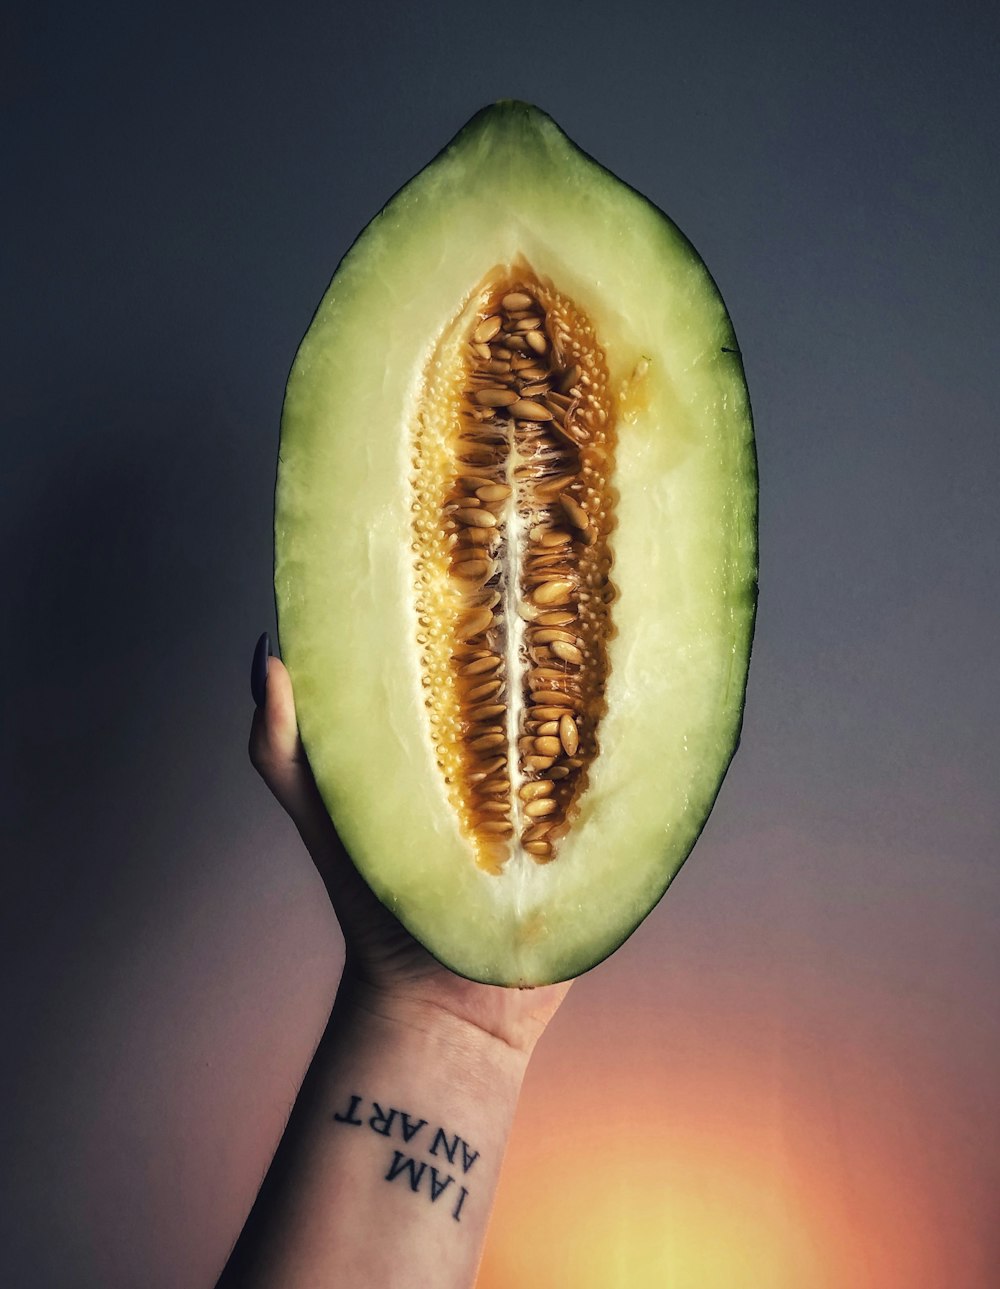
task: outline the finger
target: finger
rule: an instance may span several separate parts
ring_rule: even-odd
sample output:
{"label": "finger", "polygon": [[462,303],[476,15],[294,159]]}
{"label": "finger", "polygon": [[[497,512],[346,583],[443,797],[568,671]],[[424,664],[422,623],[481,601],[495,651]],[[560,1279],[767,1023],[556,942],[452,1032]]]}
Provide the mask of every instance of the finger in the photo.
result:
{"label": "finger", "polygon": [[255,711],[250,735],[249,752],[251,761],[276,798],[292,818],[310,849],[328,851],[336,847],[335,834],[314,782],[298,732],[291,681],[287,670],[279,659],[272,657],[267,660],[267,671],[264,701]]}

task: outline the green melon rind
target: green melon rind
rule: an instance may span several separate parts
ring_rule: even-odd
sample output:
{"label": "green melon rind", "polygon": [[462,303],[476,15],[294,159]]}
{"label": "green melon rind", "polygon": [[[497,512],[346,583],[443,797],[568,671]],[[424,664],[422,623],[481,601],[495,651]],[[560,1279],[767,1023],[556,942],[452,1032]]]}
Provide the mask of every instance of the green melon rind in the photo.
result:
{"label": "green melon rind", "polygon": [[[718,291],[690,243],[660,211],[578,150],[546,115],[524,104],[502,104],[486,109],[370,223],[344,258],[301,346],[286,388],[276,500],[276,592],[282,653],[292,675],[302,735],[321,793],[356,864],[377,895],[440,960],[470,978],[505,984],[536,984],[577,975],[613,951],[655,904],[695,844],[739,740],[756,600],[756,466],[749,401],[733,329]],[[610,647],[609,711],[600,733],[602,748],[576,827],[552,866],[515,865],[499,880],[476,869],[448,808],[443,782],[430,754],[417,665],[409,564],[408,439],[417,385],[434,344],[479,281],[497,262],[522,256],[576,300],[594,320],[615,382],[650,357],[650,409],[620,429],[616,473],[619,525],[614,536],[617,634]]]}

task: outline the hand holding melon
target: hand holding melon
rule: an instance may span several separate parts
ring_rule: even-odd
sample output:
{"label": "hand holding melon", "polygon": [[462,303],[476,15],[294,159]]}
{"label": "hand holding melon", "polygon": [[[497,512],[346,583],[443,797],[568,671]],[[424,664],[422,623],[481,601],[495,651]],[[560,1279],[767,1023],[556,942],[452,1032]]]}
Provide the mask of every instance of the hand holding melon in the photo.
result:
{"label": "hand holding melon", "polygon": [[428,953],[373,895],[354,868],[342,846],[314,783],[298,734],[290,677],[280,661],[272,657],[267,663],[260,703],[254,716],[249,749],[252,762],[297,827],[328,890],[345,937],[346,959],[341,991],[368,1008],[416,1024],[422,1016],[434,1025],[446,1014],[480,1033],[500,1039],[505,1046],[527,1057],[567,991],[568,983],[525,992],[486,987],[453,974]]}

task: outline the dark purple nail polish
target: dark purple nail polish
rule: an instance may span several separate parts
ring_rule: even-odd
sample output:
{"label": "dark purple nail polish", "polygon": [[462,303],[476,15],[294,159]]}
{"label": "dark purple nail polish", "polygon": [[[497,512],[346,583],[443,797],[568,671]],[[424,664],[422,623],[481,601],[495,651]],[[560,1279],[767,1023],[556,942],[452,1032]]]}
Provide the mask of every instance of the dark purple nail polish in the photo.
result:
{"label": "dark purple nail polish", "polygon": [[269,633],[265,632],[259,638],[255,647],[251,668],[250,684],[252,696],[255,704],[258,708],[264,706],[266,695],[268,664],[268,660],[271,654]]}

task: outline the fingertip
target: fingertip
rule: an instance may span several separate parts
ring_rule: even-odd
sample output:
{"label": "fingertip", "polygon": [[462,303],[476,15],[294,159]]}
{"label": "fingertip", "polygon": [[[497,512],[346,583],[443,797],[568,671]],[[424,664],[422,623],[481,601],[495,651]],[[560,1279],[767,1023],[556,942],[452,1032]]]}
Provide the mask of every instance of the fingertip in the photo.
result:
{"label": "fingertip", "polygon": [[280,747],[287,749],[290,755],[294,753],[298,740],[298,732],[291,678],[282,661],[276,657],[270,657],[268,666],[267,699],[264,709],[267,726],[272,737]]}
{"label": "fingertip", "polygon": [[253,655],[250,673],[250,685],[252,697],[257,708],[264,707],[266,696],[268,673],[268,664],[271,651],[269,634],[265,631],[258,638]]}
{"label": "fingertip", "polygon": [[290,676],[279,658],[265,655],[261,680],[259,687],[261,700],[255,709],[250,736],[250,756],[255,766],[268,778],[268,773],[295,759],[298,747],[298,732]]}
{"label": "fingertip", "polygon": [[298,732],[291,678],[280,658],[269,657],[265,701],[255,712],[250,735],[249,750],[251,762],[277,799],[289,813],[304,837],[317,841],[329,823],[311,776]]}

